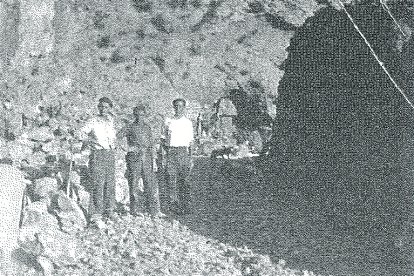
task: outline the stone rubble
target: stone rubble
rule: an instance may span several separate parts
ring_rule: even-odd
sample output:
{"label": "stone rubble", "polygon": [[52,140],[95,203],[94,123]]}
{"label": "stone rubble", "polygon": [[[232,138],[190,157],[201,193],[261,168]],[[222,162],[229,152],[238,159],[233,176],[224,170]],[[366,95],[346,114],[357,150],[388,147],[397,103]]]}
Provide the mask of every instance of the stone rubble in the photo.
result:
{"label": "stone rubble", "polygon": [[[146,215],[139,217],[133,217],[129,215],[120,215],[96,225],[87,226],[87,216],[90,198],[88,180],[84,173],[87,168],[87,153],[79,151],[81,145],[60,143],[63,137],[54,137],[51,141],[45,133],[50,133],[44,127],[35,141],[31,138],[18,137],[16,141],[10,141],[4,155],[12,158],[16,165],[24,171],[28,180],[27,193],[28,197],[27,204],[24,208],[19,240],[20,249],[33,258],[34,266],[23,265],[15,275],[172,275],[301,275],[299,271],[292,271],[279,264],[273,264],[268,257],[257,254],[246,248],[236,248],[196,234],[177,221],[170,219],[154,219]],[[117,201],[121,209],[128,210],[129,191],[125,176],[125,166],[124,153],[120,151],[117,155],[116,171]],[[70,182],[69,197],[66,193],[68,181]],[[70,160],[75,161],[69,174]],[[19,147],[23,150],[14,154],[14,150]],[[216,147],[215,142],[211,141],[211,147]],[[74,140],[67,136],[68,141]]]}

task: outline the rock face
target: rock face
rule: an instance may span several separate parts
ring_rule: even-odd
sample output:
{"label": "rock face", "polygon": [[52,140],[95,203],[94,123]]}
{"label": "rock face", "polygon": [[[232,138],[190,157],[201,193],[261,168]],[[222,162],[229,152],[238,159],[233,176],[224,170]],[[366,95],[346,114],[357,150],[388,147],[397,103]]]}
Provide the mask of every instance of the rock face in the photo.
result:
{"label": "rock face", "polygon": [[[62,111],[73,121],[93,112],[96,97],[107,95],[114,99],[119,109],[132,106],[141,101],[148,102],[154,113],[169,114],[171,110],[171,100],[180,95],[189,100],[190,107],[212,102],[228,92],[230,78],[237,86],[248,87],[248,82],[253,79],[260,82],[268,95],[276,95],[279,81],[284,72],[279,68],[286,56],[286,49],[296,27],[300,25],[321,6],[315,1],[297,0],[288,5],[285,1],[247,1],[243,0],[221,1],[184,1],[181,6],[169,1],[153,0],[142,6],[139,1],[85,1],[81,2],[24,0],[12,7],[21,13],[16,17],[19,38],[15,53],[10,59],[10,66],[5,66],[5,80],[2,85],[6,88],[8,94],[14,95],[20,110],[31,117],[36,116],[36,106],[48,107],[62,103]],[[4,22],[9,22],[13,16],[11,5],[6,3],[1,6]],[[2,48],[12,47],[10,42]]]}
{"label": "rock face", "polygon": [[0,164],[0,214],[2,219],[0,221],[0,249],[2,252],[0,262],[0,272],[9,273],[12,271],[11,255],[14,249],[16,249],[19,230],[19,226],[23,196],[23,192],[25,187],[23,173],[13,167],[8,165]]}

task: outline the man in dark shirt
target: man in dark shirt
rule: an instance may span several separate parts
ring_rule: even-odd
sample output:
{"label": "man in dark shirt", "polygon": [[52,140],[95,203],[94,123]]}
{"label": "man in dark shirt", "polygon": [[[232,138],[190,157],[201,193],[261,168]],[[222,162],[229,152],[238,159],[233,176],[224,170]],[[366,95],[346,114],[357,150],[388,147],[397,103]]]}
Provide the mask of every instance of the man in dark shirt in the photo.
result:
{"label": "man in dark shirt", "polygon": [[119,136],[127,138],[128,147],[128,151],[126,156],[127,168],[126,174],[128,181],[130,193],[130,211],[132,215],[137,215],[141,213],[147,212],[154,216],[158,217],[163,216],[160,210],[159,192],[158,185],[155,173],[157,169],[155,142],[153,138],[151,127],[143,120],[147,113],[146,106],[142,105],[138,105],[133,110],[135,121],[120,131]]}

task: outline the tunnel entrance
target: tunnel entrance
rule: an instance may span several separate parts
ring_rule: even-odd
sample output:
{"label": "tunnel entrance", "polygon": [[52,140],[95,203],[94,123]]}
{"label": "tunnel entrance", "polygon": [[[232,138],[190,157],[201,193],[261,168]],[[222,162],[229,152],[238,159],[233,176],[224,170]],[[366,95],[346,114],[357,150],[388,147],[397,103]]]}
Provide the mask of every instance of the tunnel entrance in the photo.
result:
{"label": "tunnel entrance", "polygon": [[[349,154],[363,158],[370,156],[386,156],[388,161],[396,157],[401,145],[401,109],[407,105],[372,55],[367,46],[356,31],[344,12],[327,7],[307,21],[297,32],[288,49],[289,55],[284,65],[285,74],[279,86],[279,96],[277,104],[279,114],[275,136],[282,139],[284,150],[289,153],[326,154]],[[349,8],[358,25],[393,76],[401,83],[404,79],[401,64],[401,54],[395,47],[398,34],[389,15],[378,5],[365,4]]]}
{"label": "tunnel entrance", "polygon": [[[284,66],[285,74],[279,85],[279,96],[277,100],[277,117],[275,121],[270,153],[270,161],[265,168],[272,172],[270,180],[279,193],[285,185],[290,190],[298,191],[304,209],[312,209],[311,214],[322,214],[339,240],[350,236],[379,241],[378,250],[386,249],[384,254],[378,261],[389,267],[396,267],[389,263],[396,259],[396,266],[404,267],[402,257],[394,252],[393,240],[400,235],[403,223],[412,217],[412,185],[414,177],[409,177],[412,166],[413,117],[414,111],[397,91],[343,11],[332,8],[326,8],[319,11],[297,30],[288,49],[289,54]],[[412,67],[412,39],[405,41],[402,47],[397,47],[400,37],[393,21],[377,1],[363,1],[363,3],[348,7],[350,13],[394,78],[413,102]],[[391,8],[397,19],[414,17],[399,1]]]}

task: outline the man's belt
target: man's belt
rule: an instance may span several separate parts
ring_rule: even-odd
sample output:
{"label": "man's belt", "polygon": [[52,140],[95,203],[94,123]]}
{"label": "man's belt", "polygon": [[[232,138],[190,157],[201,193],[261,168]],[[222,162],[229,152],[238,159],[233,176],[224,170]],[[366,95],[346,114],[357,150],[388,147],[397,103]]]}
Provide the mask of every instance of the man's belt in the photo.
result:
{"label": "man's belt", "polygon": [[179,146],[177,147],[173,146],[169,146],[167,150],[168,151],[177,151],[186,150],[184,151],[189,152],[189,147],[185,146]]}
{"label": "man's belt", "polygon": [[152,149],[148,147],[134,146],[128,146],[128,152],[139,153],[143,153],[151,150]]}

